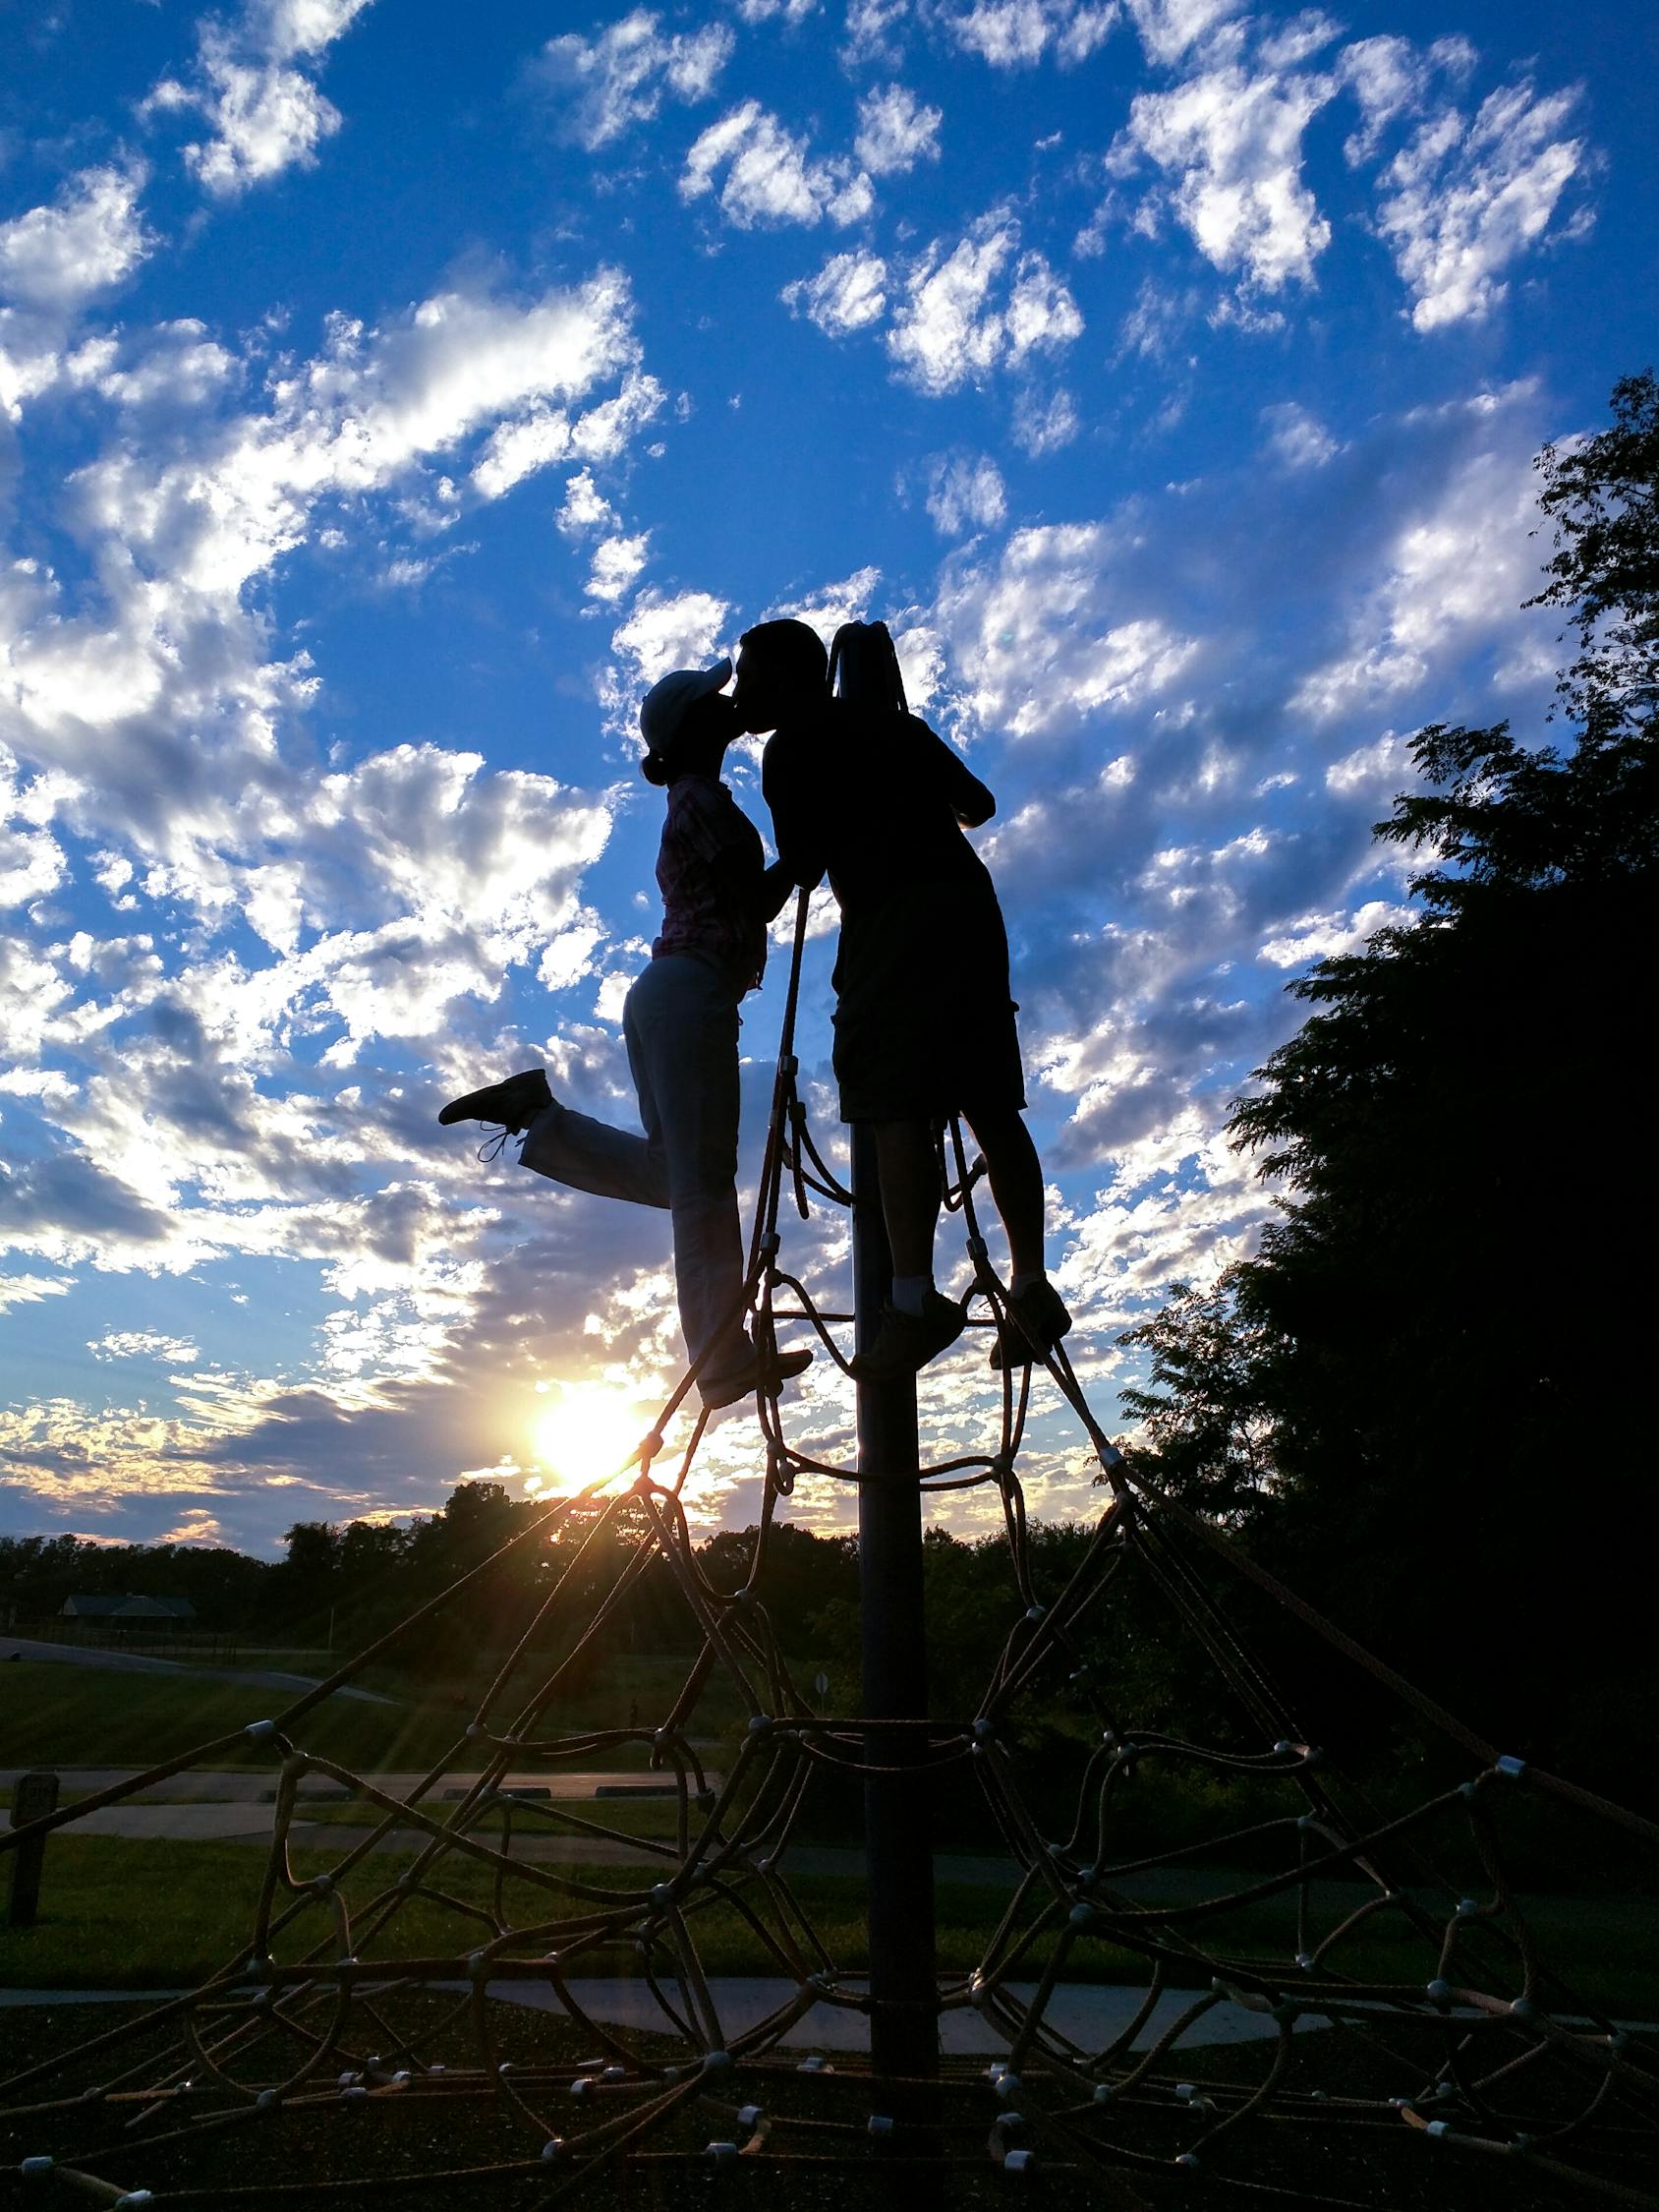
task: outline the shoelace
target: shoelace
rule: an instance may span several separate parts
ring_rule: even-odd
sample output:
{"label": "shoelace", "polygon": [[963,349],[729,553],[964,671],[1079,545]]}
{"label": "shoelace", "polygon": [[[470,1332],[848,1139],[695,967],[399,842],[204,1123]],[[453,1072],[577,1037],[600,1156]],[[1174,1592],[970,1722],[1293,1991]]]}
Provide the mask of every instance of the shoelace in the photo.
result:
{"label": "shoelace", "polygon": [[481,1163],[489,1164],[499,1157],[510,1137],[519,1133],[507,1126],[502,1126],[479,1147],[476,1156]]}

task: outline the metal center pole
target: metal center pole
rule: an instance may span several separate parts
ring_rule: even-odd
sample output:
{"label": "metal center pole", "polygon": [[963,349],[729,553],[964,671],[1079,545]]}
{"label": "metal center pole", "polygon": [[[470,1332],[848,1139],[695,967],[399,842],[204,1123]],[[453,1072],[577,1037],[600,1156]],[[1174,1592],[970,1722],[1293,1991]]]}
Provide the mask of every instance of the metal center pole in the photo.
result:
{"label": "metal center pole", "polygon": [[[925,1730],[874,1728],[867,1732],[865,1758],[874,1769],[865,1789],[870,1964],[872,2070],[879,2079],[925,2078],[937,2074],[939,2055],[933,1848],[927,1787],[920,1774],[906,1773],[925,1759]],[[923,1720],[928,1716],[918,1423],[914,1377],[857,1386],[857,1412],[863,1712],[868,1720]],[[882,1211],[874,1134],[866,1125],[852,1127],[853,1255],[856,1342],[861,1349],[873,1339],[891,1287],[890,1258]]]}

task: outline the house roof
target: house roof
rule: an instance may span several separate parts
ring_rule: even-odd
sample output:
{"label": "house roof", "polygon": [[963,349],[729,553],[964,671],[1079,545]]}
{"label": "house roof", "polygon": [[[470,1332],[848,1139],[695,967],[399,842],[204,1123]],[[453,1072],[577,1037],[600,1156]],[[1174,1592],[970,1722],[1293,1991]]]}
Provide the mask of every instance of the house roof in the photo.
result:
{"label": "house roof", "polygon": [[126,1595],[70,1596],[61,1609],[62,1617],[93,1619],[156,1619],[195,1620],[195,1607],[188,1599]]}

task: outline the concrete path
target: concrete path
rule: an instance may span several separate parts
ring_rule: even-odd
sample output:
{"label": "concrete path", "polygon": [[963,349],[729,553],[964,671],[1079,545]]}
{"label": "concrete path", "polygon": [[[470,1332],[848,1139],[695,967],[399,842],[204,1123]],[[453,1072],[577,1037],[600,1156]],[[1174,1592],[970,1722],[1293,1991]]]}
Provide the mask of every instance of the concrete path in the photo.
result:
{"label": "concrete path", "polygon": [[[268,1771],[185,1773],[129,1800],[86,1814],[60,1834],[154,1841],[266,1841],[274,1829],[274,1775]],[[584,1816],[602,1823],[628,1799],[595,1795],[596,1790],[655,1790],[660,1778],[640,1771],[604,1773],[540,1770],[510,1773],[502,1787],[548,1793],[542,1800],[583,1804]],[[528,1823],[515,1827],[513,1853],[541,1864],[638,1865],[660,1860],[660,1852],[570,1833],[558,1834]],[[1150,1902],[1194,1902],[1248,1885],[1260,1877],[1236,1868],[1180,1865],[1121,1876],[1116,1885],[1123,1894]],[[1019,1877],[1013,1862],[998,1854],[938,1854],[935,1862],[938,1883],[1011,1892]],[[374,1809],[359,1801],[360,1819],[319,1822],[297,1818],[289,1832],[296,1846],[344,1854],[375,1833]],[[865,1877],[865,1858],[861,1847],[802,1844],[790,1848],[784,1866],[790,1876]],[[1350,1910],[1370,1892],[1364,1885],[1326,1880],[1311,1885],[1312,1901],[1323,1910]],[[63,1770],[64,1796],[95,1793],[124,1777],[123,1769]],[[451,1775],[421,1802],[441,1820],[473,1778]],[[351,1794],[318,1776],[301,1788],[302,1799],[344,1805]],[[375,1775],[376,1785],[405,1796],[425,1777],[413,1772]],[[382,1838],[380,1849],[406,1849],[426,1839],[425,1832],[409,1825]],[[0,1770],[0,1787],[13,1785],[21,1770]],[[711,1771],[709,1778],[717,1789],[721,1776]]]}
{"label": "concrete path", "polygon": [[[267,1803],[275,1796],[275,1762],[244,1770],[184,1770],[137,1792],[128,1804],[145,1806],[163,1804],[200,1806],[207,1803]],[[541,1770],[508,1772],[500,1785],[504,1790],[554,1799],[592,1799],[601,1794],[663,1794],[664,1776],[636,1768],[610,1771]],[[136,1777],[143,1770],[112,1767],[59,1768],[63,1799],[93,1795]],[[366,1777],[385,1793],[406,1798],[427,1778],[424,1773],[394,1770]],[[323,1775],[312,1775],[300,1783],[301,1801],[347,1802],[354,1793]],[[465,1792],[477,1775],[450,1772],[422,1802],[440,1810]],[[12,1789],[27,1769],[0,1767],[0,1789]],[[719,1787],[720,1775],[709,1772],[711,1786]],[[178,1833],[182,1840],[190,1834],[187,1823]]]}
{"label": "concrete path", "polygon": [[[60,1834],[152,1841],[228,1841],[255,1844],[268,1840],[274,1829],[274,1804],[246,1797],[213,1803],[150,1803],[135,1800],[95,1810],[65,1826]],[[513,1855],[541,1865],[625,1866],[661,1865],[661,1838],[643,1839],[638,1845],[522,1824],[514,1827]],[[1244,1885],[1255,1878],[1239,1870],[1181,1866],[1122,1876],[1116,1885],[1123,1894],[1149,1902],[1194,1902]],[[1013,1862],[996,1854],[939,1854],[934,1858],[937,1883],[1012,1892],[1020,1876]],[[371,1808],[363,1806],[361,1819],[320,1822],[296,1819],[288,1832],[295,1847],[345,1854],[375,1834]],[[788,1850],[783,1869],[789,1877],[820,1876],[863,1880],[867,1870],[862,1847],[801,1844]],[[1357,1885],[1313,1884],[1315,1902],[1327,1908],[1351,1907],[1369,1892]],[[427,1840],[427,1832],[412,1825],[394,1829],[376,1848],[405,1851]],[[617,1799],[584,1801],[584,1816],[604,1824]],[[439,1820],[453,1807],[448,1785],[423,1803]],[[481,1841],[491,1842],[500,1832],[492,1822],[477,1831]],[[564,1778],[613,1784],[624,1776],[570,1776]]]}
{"label": "concrete path", "polygon": [[[317,1678],[270,1670],[217,1667],[200,1667],[135,1653],[61,1644],[47,1640],[22,1639],[9,1635],[0,1638],[0,1664],[13,1659],[97,1667],[105,1670],[168,1675],[178,1679],[192,1679],[286,1690],[297,1694],[317,1686]],[[368,1690],[347,1685],[332,1694],[354,1700],[391,1706],[395,1700]]]}
{"label": "concrete path", "polygon": [[[181,1805],[127,1804],[98,1808],[59,1832],[74,1835],[155,1841],[257,1841],[269,1838],[274,1830],[275,1806],[247,1801]],[[599,1864],[621,1863],[661,1855],[601,1839],[519,1829],[514,1832],[514,1853],[528,1859]],[[288,1829],[291,1841],[298,1847],[346,1852],[374,1833],[373,1808],[363,1807],[364,1823],[295,1820]],[[385,1837],[383,1848],[400,1848],[426,1838],[427,1832],[411,1824]],[[587,1801],[587,1816],[602,1821],[614,1800]],[[440,1800],[426,1806],[440,1822],[453,1807]],[[486,1842],[497,1832],[492,1823],[480,1833]],[[848,1853],[848,1866],[863,1865],[860,1856]]]}
{"label": "concrete path", "polygon": [[[1071,1984],[1058,1987],[1045,2015],[1058,2032],[1087,2049],[1101,2050],[1126,2028],[1142,2002],[1143,1992],[1133,1987]],[[621,1977],[573,1979],[567,1986],[574,2003],[590,2019],[610,2029],[658,2034],[674,2032],[643,1983]],[[715,1977],[708,1984],[722,2031],[729,2041],[777,2011],[794,1995],[794,1985],[780,1978]],[[786,2033],[780,2049],[850,2056],[869,2052],[868,2016],[849,2008],[820,2003]],[[1242,2008],[1224,2003],[1213,2008],[1182,2039],[1182,2047],[1247,2042],[1278,2034],[1274,2021]],[[941,2048],[946,2055],[993,2057],[1008,2050],[1008,2039],[968,2008],[946,2010],[941,2017]],[[0,1991],[0,2008],[165,2001],[185,1992],[60,1991],[52,1992]],[[488,1984],[489,1997],[554,2013],[563,2008],[556,1994],[543,1984],[501,1980]],[[1146,2048],[1192,2003],[1196,1992],[1165,1992],[1133,2047]],[[1032,2002],[1038,1984],[1010,1983],[1008,1993],[1020,2006]],[[467,1985],[443,1983],[429,1986],[459,1992]],[[1308,2018],[1297,2023],[1302,2030],[1325,2024]]]}
{"label": "concrete path", "polygon": [[[1054,1992],[1045,2015],[1057,2031],[1086,2048],[1102,2049],[1128,2026],[1144,1998],[1140,1989],[1108,1985],[1062,1985]],[[674,2032],[644,1983],[618,1978],[573,1980],[567,1985],[573,2002],[591,2018],[608,2027],[658,2034]],[[772,2015],[794,1998],[795,1985],[781,1978],[715,1977],[708,1985],[719,2024],[728,2042]],[[868,2054],[870,2021],[864,2012],[836,2005],[818,2004],[780,2040],[782,2049],[842,2054]],[[1182,2039],[1183,2044],[1232,2044],[1277,2036],[1276,2022],[1241,2007],[1224,2003],[1213,2008]],[[941,2014],[941,2048],[946,2055],[991,2057],[1007,2051],[1008,2039],[971,2008],[963,2007]],[[1197,1992],[1165,1992],[1136,2040],[1136,2049],[1148,2046],[1191,2005]],[[541,1984],[490,1983],[490,1996],[543,2010],[562,2010],[557,1994]],[[1022,2007],[1035,1999],[1039,1984],[1025,1981],[1008,1985],[1008,1994]],[[1324,2025],[1309,2019],[1298,2026]]]}

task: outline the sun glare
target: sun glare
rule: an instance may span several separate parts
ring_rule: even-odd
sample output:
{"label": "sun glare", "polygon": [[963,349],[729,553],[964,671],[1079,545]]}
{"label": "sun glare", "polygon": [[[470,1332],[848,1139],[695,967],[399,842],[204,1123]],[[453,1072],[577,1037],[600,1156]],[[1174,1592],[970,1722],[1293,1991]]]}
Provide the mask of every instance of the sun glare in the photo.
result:
{"label": "sun glare", "polygon": [[535,1467],[525,1486],[533,1494],[553,1495],[578,1489],[617,1470],[651,1426],[648,1409],[624,1391],[602,1383],[554,1384],[554,1404],[537,1417],[534,1427]]}

